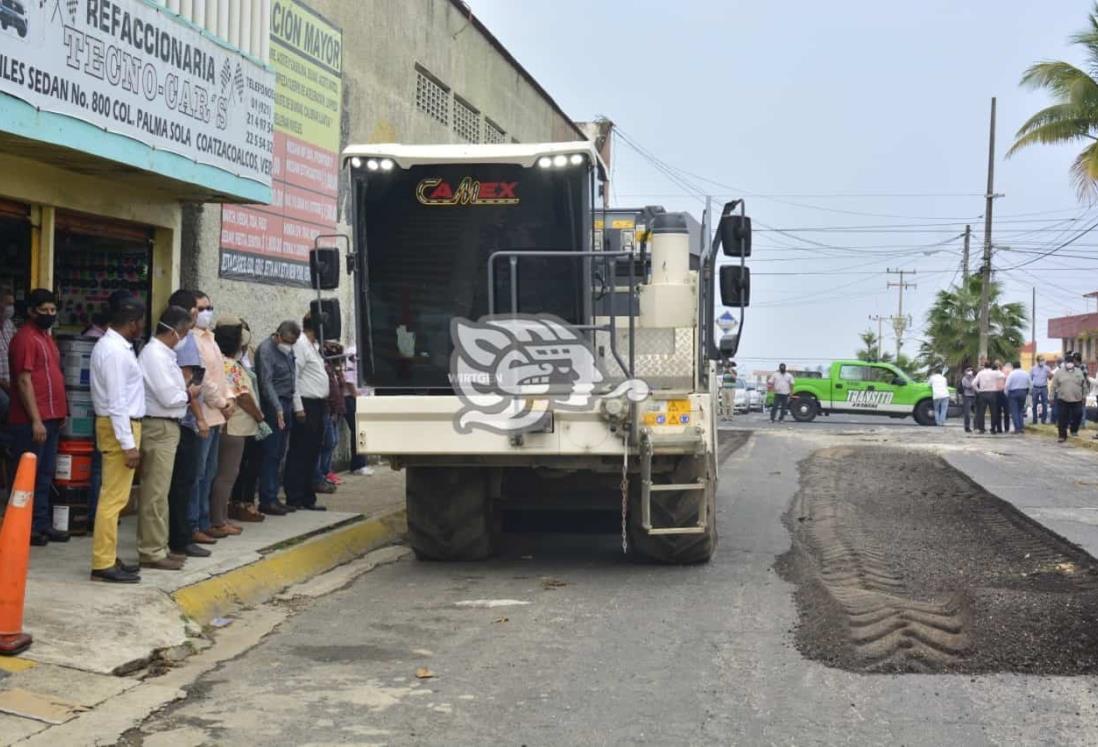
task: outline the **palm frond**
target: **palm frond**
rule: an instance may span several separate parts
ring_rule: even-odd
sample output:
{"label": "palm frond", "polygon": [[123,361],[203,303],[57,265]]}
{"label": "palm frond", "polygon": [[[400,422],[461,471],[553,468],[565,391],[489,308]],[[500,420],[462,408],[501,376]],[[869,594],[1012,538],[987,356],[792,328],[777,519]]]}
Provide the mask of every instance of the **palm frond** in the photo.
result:
{"label": "palm frond", "polygon": [[1079,199],[1093,204],[1098,197],[1098,141],[1087,146],[1076,158],[1070,169]]}
{"label": "palm frond", "polygon": [[1077,95],[1091,87],[1098,89],[1098,83],[1084,71],[1069,63],[1061,61],[1043,61],[1033,65],[1025,71],[1020,82],[1022,86],[1032,88],[1044,88],[1050,90],[1060,101],[1070,101],[1073,91]]}

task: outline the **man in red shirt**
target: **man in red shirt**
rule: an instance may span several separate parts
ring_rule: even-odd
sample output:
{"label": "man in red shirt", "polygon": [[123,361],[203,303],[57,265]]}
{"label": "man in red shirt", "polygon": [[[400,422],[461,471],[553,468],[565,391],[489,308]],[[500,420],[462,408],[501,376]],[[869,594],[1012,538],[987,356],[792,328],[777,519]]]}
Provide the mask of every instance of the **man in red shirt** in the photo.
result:
{"label": "man in red shirt", "polygon": [[44,289],[34,289],[27,298],[28,322],[21,327],[10,343],[9,356],[13,392],[8,424],[15,440],[16,454],[31,452],[37,455],[37,463],[31,544],[41,546],[53,541],[68,542],[68,532],[55,530],[52,525],[50,505],[50,489],[54,476],[60,429],[68,413],[59,351],[49,331],[58,318],[54,293]]}

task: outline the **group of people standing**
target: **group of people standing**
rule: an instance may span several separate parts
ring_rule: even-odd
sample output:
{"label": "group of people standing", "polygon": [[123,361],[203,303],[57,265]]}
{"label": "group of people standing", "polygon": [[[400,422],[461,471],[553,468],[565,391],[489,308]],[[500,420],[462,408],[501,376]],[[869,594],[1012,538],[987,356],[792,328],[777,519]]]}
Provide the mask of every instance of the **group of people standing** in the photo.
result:
{"label": "group of people standing", "polygon": [[[225,313],[216,320],[212,299],[201,291],[179,290],[172,294],[145,345],[146,304],[125,290],[110,296],[106,326],[90,333],[98,337],[90,358],[90,383],[99,477],[88,502],[93,521],[91,578],[102,582],[137,583],[141,568],[180,571],[188,557],[210,556],[209,544],[243,533],[240,524],[303,510],[323,511],[316,494],[334,492],[338,479],[329,469],[342,416],[352,423],[356,386],[341,364],[349,359],[336,343],[329,343],[323,355],[312,318],[282,321],[274,333],[254,347],[248,323]],[[61,427],[68,413],[60,355],[50,331],[58,316],[54,293],[37,288],[27,298],[27,323],[10,335],[0,323],[0,339],[12,383],[8,421],[17,453],[34,452],[38,458],[31,543],[37,545],[68,541],[69,534],[52,527],[50,495]],[[117,553],[118,518],[129,502],[135,478],[139,485],[136,564],[122,562]],[[368,471],[364,458],[355,456],[354,470]],[[286,503],[279,501],[279,487],[285,488]]]}
{"label": "group of people standing", "polygon": [[[992,434],[1015,432],[1016,436],[1024,433],[1027,408],[1031,408],[1033,424],[1056,422],[1060,442],[1066,441],[1069,431],[1074,437],[1085,422],[1086,396],[1097,382],[1089,376],[1079,353],[1066,353],[1062,361],[1057,359],[1050,368],[1043,356],[1038,356],[1035,364],[1028,372],[1017,362],[1004,364],[999,361],[986,361],[977,373],[972,367],[966,368],[961,384],[964,401],[964,422],[966,432],[986,433],[989,429]],[[987,421],[990,411],[990,429]]]}

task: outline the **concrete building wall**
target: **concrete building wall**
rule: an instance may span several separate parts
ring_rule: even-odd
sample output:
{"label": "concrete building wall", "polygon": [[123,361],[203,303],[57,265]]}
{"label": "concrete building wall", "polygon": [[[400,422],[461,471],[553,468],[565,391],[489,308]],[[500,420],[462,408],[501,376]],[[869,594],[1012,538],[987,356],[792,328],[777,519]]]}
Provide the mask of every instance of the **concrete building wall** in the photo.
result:
{"label": "concrete building wall", "polygon": [[[537,142],[576,140],[582,137],[568,117],[519,69],[463,7],[449,0],[311,0],[310,6],[343,30],[343,89],[342,144],[384,142],[429,143],[463,142],[450,123],[443,124],[419,109],[416,102],[417,69],[449,88],[450,118],[452,123],[455,95],[479,112],[480,138],[484,141],[485,116],[504,131],[504,141]],[[282,318],[301,318],[315,291],[221,279],[219,273],[220,205],[206,205],[185,210],[182,243],[183,284],[207,291],[219,310],[245,317],[258,335],[269,333]],[[325,296],[338,296],[347,322],[353,312],[349,278],[338,292],[325,292]],[[339,209],[340,232],[349,233],[345,190],[341,190]],[[344,324],[344,340],[353,334],[353,324]]]}

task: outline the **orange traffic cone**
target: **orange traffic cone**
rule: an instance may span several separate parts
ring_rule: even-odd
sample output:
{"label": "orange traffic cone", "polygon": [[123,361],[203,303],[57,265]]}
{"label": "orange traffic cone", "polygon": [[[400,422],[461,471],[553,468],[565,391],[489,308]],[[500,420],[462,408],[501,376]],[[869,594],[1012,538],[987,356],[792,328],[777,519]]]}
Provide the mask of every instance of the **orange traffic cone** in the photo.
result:
{"label": "orange traffic cone", "polygon": [[32,637],[22,632],[23,618],[37,462],[35,454],[28,452],[21,456],[12,491],[0,530],[0,655],[17,655],[32,645]]}

